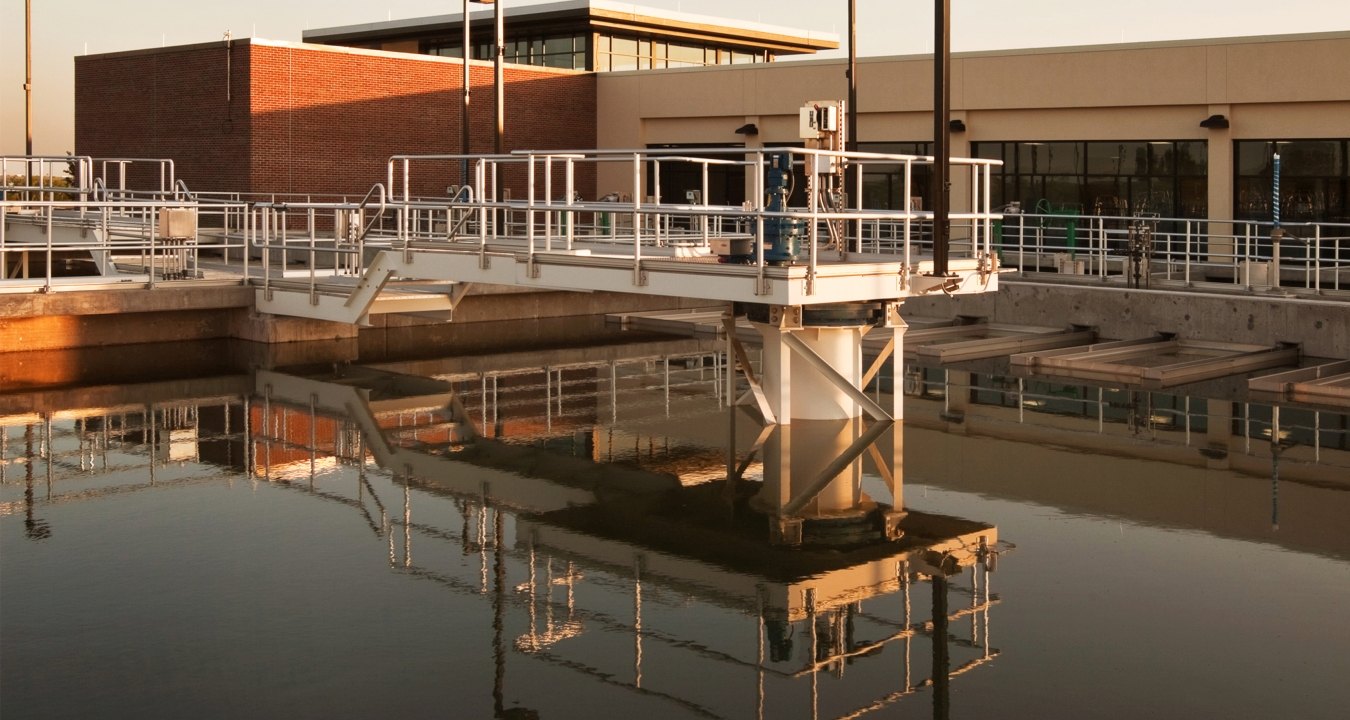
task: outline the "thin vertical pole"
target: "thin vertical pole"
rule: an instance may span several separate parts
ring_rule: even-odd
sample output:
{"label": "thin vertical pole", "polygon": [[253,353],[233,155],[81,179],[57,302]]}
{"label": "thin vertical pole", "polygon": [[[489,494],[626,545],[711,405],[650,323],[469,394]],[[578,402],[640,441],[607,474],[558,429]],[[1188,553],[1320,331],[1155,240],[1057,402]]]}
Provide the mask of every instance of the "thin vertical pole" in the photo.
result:
{"label": "thin vertical pole", "polygon": [[948,272],[950,128],[950,0],[935,0],[934,39],[934,160],[931,182],[931,191],[933,211],[933,276],[945,276]]}
{"label": "thin vertical pole", "polygon": [[494,1],[495,48],[494,82],[495,120],[494,154],[502,154],[504,150],[504,27],[501,0]]}
{"label": "thin vertical pole", "polygon": [[[856,61],[857,57],[856,46],[856,0],[848,0],[848,7],[848,64],[846,74],[848,83],[847,94],[847,123],[844,149],[851,152],[858,149],[857,141],[858,127]],[[845,191],[856,190],[858,196],[855,200],[854,207],[860,207],[861,188],[858,184],[859,170],[850,160],[846,167]],[[855,226],[857,250],[861,252],[861,221]]]}
{"label": "thin vertical pole", "polygon": [[[32,15],[32,0],[25,0],[25,79],[24,83],[26,123],[26,147],[25,155],[33,156],[32,85],[31,21]],[[32,185],[31,178],[31,164],[30,167],[30,178],[27,185]]]}
{"label": "thin vertical pole", "polygon": [[[463,86],[462,90],[461,145],[461,154],[467,156],[471,150],[470,111],[471,97],[471,82],[470,59],[471,54],[470,9],[470,0],[463,0],[462,59],[462,78]],[[469,184],[469,159],[465,156],[461,161],[461,182],[465,185]]]}

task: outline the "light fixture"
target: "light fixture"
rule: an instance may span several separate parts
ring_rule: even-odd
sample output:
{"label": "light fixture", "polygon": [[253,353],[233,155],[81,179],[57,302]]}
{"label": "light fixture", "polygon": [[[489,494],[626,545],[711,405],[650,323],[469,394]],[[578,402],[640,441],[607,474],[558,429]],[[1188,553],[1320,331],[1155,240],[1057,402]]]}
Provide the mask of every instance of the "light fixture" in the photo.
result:
{"label": "light fixture", "polygon": [[962,119],[952,119],[949,123],[950,131],[956,133],[961,133],[966,131],[966,125]]}
{"label": "light fixture", "polygon": [[1223,114],[1214,114],[1199,123],[1201,127],[1209,129],[1226,129],[1230,127],[1230,122]]}
{"label": "light fixture", "polygon": [[756,136],[760,133],[755,123],[748,123],[739,127],[734,131],[735,133],[750,136]]}

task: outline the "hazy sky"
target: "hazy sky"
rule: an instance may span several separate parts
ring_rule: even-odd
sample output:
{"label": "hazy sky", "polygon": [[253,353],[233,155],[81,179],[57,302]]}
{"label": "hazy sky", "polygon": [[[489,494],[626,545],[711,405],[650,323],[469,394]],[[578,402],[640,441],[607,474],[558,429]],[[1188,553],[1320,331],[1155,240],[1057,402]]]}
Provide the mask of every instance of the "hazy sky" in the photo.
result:
{"label": "hazy sky", "polygon": [[[303,29],[459,12],[462,0],[230,0],[215,2],[184,0],[33,0],[34,145],[37,154],[60,154],[73,149],[73,56],[217,40],[229,29],[236,39],[251,36],[298,42]],[[1350,30],[1350,0],[952,0],[954,51]],[[846,34],[847,3],[843,0],[644,0],[641,5]],[[860,57],[931,52],[932,1],[925,0],[858,0]],[[24,0],[0,0],[0,154],[20,154],[24,146]],[[512,6],[537,4],[552,0],[504,0]]]}

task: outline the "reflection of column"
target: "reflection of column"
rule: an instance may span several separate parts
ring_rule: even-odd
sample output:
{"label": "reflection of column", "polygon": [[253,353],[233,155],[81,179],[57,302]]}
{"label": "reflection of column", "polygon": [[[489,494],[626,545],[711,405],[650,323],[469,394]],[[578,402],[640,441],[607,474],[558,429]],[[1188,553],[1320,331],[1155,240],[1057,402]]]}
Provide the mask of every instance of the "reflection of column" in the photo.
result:
{"label": "reflection of column", "polygon": [[1213,469],[1226,469],[1229,465],[1228,455],[1232,438],[1232,425],[1233,413],[1232,400],[1208,399],[1206,403],[1206,425],[1205,446],[1208,468]]}
{"label": "reflection of column", "polygon": [[950,716],[949,697],[949,675],[950,667],[948,643],[949,622],[947,602],[948,598],[948,581],[940,572],[930,578],[932,589],[932,615],[933,629],[932,638],[933,668],[931,677],[933,684],[933,715],[936,720],[945,720]]}
{"label": "reflection of column", "polygon": [[[782,508],[790,499],[801,494],[829,468],[830,463],[844,452],[853,443],[860,419],[849,420],[799,420],[791,425],[780,425],[770,436],[766,444],[764,482],[761,498],[771,504],[774,509]],[[811,516],[850,510],[857,507],[862,498],[860,489],[861,467],[859,463],[851,463],[839,472],[832,474],[832,481],[798,514]],[[794,445],[800,450],[795,453],[791,452]]]}

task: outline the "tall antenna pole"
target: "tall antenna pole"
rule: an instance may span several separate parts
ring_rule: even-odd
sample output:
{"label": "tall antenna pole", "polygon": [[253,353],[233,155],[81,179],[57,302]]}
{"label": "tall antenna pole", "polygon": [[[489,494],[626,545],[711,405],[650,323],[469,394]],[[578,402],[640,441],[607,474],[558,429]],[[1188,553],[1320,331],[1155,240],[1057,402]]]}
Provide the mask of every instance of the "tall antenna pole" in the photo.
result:
{"label": "tall antenna pole", "polygon": [[24,84],[26,120],[26,155],[33,156],[32,107],[32,64],[31,41],[31,0],[25,0],[25,80]]}
{"label": "tall antenna pole", "polygon": [[934,216],[933,227],[933,276],[944,276],[948,274],[949,215],[950,111],[950,0],[935,0],[934,91],[934,134],[933,163],[930,193]]}
{"label": "tall antenna pole", "polygon": [[[849,54],[847,72],[848,87],[847,94],[847,116],[845,144],[845,150],[854,151],[858,149],[858,131],[857,80],[856,71],[856,0],[848,0],[848,39]],[[844,190],[846,194],[857,191],[857,175],[859,171],[856,165],[851,162],[846,165]],[[857,203],[861,198],[854,198],[854,207],[862,207]],[[861,249],[861,235],[857,240]]]}
{"label": "tall antenna pole", "polygon": [[[470,92],[471,82],[470,63],[471,51],[470,47],[471,39],[469,14],[470,0],[463,0],[462,64],[463,68],[461,154],[467,156],[470,152],[471,142],[470,119]],[[461,162],[461,184],[469,184],[469,161],[466,156]]]}
{"label": "tall antenna pole", "polygon": [[494,73],[495,95],[495,124],[494,153],[499,154],[504,153],[504,30],[502,4],[502,0],[495,0],[494,5],[495,44],[495,62]]}

